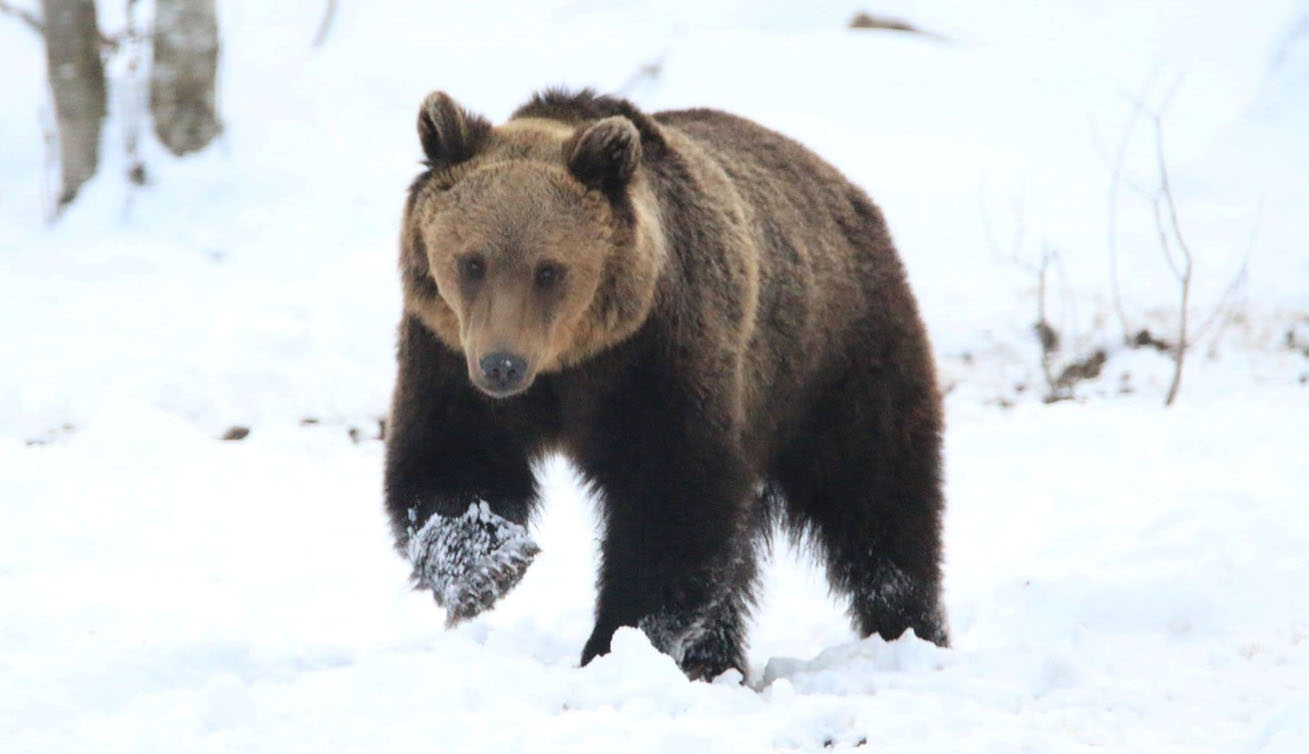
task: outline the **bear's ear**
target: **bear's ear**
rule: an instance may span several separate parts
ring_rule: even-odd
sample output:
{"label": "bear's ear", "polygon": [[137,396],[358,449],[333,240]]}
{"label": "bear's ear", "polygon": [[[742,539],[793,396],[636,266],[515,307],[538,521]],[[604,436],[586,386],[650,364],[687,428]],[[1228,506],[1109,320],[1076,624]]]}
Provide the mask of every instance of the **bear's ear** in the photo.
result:
{"label": "bear's ear", "polygon": [[564,155],[568,170],[586,187],[599,189],[609,194],[620,192],[629,182],[641,159],[640,136],[634,124],[627,118],[620,116],[611,116],[603,119],[576,134],[564,144]]}
{"label": "bear's ear", "polygon": [[427,95],[420,106],[417,123],[418,132],[428,166],[434,168],[447,168],[472,158],[477,152],[491,130],[491,124],[480,116],[470,115],[447,94],[439,90]]}

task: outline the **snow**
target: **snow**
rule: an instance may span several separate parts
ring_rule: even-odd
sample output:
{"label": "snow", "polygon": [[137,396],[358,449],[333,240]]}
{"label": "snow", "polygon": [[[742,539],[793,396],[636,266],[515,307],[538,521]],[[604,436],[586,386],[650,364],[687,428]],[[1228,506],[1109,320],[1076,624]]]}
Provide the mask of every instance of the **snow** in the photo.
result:
{"label": "snow", "polygon": [[[1219,752],[1295,754],[1309,750],[1309,432],[1309,267],[1304,220],[1309,204],[1309,3],[1297,0],[1242,3],[1105,0],[963,2],[669,2],[657,8],[589,0],[548,3],[344,3],[324,47],[310,49],[321,2],[221,2],[223,138],[202,154],[176,161],[147,139],[148,189],[127,185],[119,112],[106,131],[102,172],[57,224],[44,219],[52,190],[42,156],[43,53],[28,28],[0,16],[0,641],[0,738],[6,751],[628,751]],[[803,140],[868,188],[890,220],[932,335],[948,392],[946,590],[953,645],[944,650],[916,638],[857,640],[810,558],[778,539],[751,634],[749,676],[691,683],[638,630],[619,631],[610,656],[576,667],[590,625],[596,546],[592,504],[572,470],[557,458],[541,465],[544,512],[530,530],[541,551],[519,585],[490,611],[445,631],[443,610],[409,584],[411,565],[394,551],[381,502],[382,447],[375,435],[389,398],[399,294],[394,252],[402,198],[419,158],[413,123],[420,98],[436,87],[498,121],[537,88],[557,83],[625,91],[646,109],[708,104],[741,113]],[[1191,317],[1205,320],[1246,262],[1230,311],[1191,351],[1177,404],[1161,407],[1172,365],[1162,353],[1121,348],[1109,291],[1108,226],[1116,223],[1124,307],[1133,325],[1172,338],[1177,290],[1158,248],[1148,199],[1120,186],[1115,215],[1108,202],[1115,151],[1128,132],[1123,175],[1151,187],[1157,177],[1152,134],[1129,100],[1164,106],[1162,122],[1171,181],[1197,265]],[[1103,375],[1074,388],[1077,400],[1042,404],[1033,266],[1045,247],[1060,253],[1046,302],[1070,359],[1095,346],[1111,351]],[[857,8],[907,19],[947,40],[842,28]],[[218,440],[234,424],[252,429],[242,442]]]}

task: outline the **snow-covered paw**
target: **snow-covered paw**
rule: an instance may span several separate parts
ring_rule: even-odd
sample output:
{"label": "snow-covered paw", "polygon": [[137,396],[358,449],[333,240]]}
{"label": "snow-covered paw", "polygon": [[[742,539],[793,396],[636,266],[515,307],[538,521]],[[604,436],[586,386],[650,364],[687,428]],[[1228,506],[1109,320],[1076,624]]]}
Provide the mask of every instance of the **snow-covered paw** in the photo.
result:
{"label": "snow-covered paw", "polygon": [[410,534],[407,553],[413,565],[413,579],[418,586],[431,590],[438,604],[447,609],[447,626],[453,626],[492,607],[498,599],[517,585],[539,550],[524,527],[494,514],[485,502],[476,502],[463,515],[455,517],[432,516],[420,529]]}
{"label": "snow-covered paw", "polygon": [[691,680],[712,681],[726,671],[735,668],[743,674],[746,667],[742,644],[739,612],[723,609],[720,603],[695,614],[661,612],[646,616],[638,621],[638,626],[645,634],[655,648],[671,657]]}

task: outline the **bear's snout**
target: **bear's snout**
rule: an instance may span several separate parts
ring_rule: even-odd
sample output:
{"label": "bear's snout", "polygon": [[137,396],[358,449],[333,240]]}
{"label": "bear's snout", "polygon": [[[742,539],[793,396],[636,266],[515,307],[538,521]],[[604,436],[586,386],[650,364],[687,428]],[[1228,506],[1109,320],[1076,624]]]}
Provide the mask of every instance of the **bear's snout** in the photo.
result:
{"label": "bear's snout", "polygon": [[527,364],[525,359],[515,354],[500,351],[481,358],[479,364],[481,375],[479,387],[489,394],[498,397],[508,396],[524,388],[527,374]]}

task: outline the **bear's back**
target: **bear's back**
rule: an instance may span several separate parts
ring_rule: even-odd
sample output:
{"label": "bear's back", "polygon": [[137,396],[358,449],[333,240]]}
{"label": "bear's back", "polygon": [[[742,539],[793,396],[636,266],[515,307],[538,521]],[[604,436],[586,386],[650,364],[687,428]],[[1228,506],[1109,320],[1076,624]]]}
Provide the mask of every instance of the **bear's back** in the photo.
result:
{"label": "bear's back", "polygon": [[708,157],[728,176],[734,190],[749,207],[752,248],[760,273],[753,348],[757,379],[801,382],[831,359],[841,359],[852,349],[864,353],[918,330],[917,313],[904,273],[881,212],[862,190],[845,178],[838,170],[798,142],[747,119],[708,108],[655,113],[653,120],[695,142],[699,158]]}
{"label": "bear's back", "polygon": [[749,204],[761,246],[761,256],[781,271],[798,272],[795,263],[801,263],[824,284],[842,289],[853,282],[865,294],[877,293],[888,272],[902,272],[882,214],[862,190],[849,181],[836,168],[793,139],[744,118],[709,108],[655,113],[654,120],[687,136],[728,175],[736,192]]}

